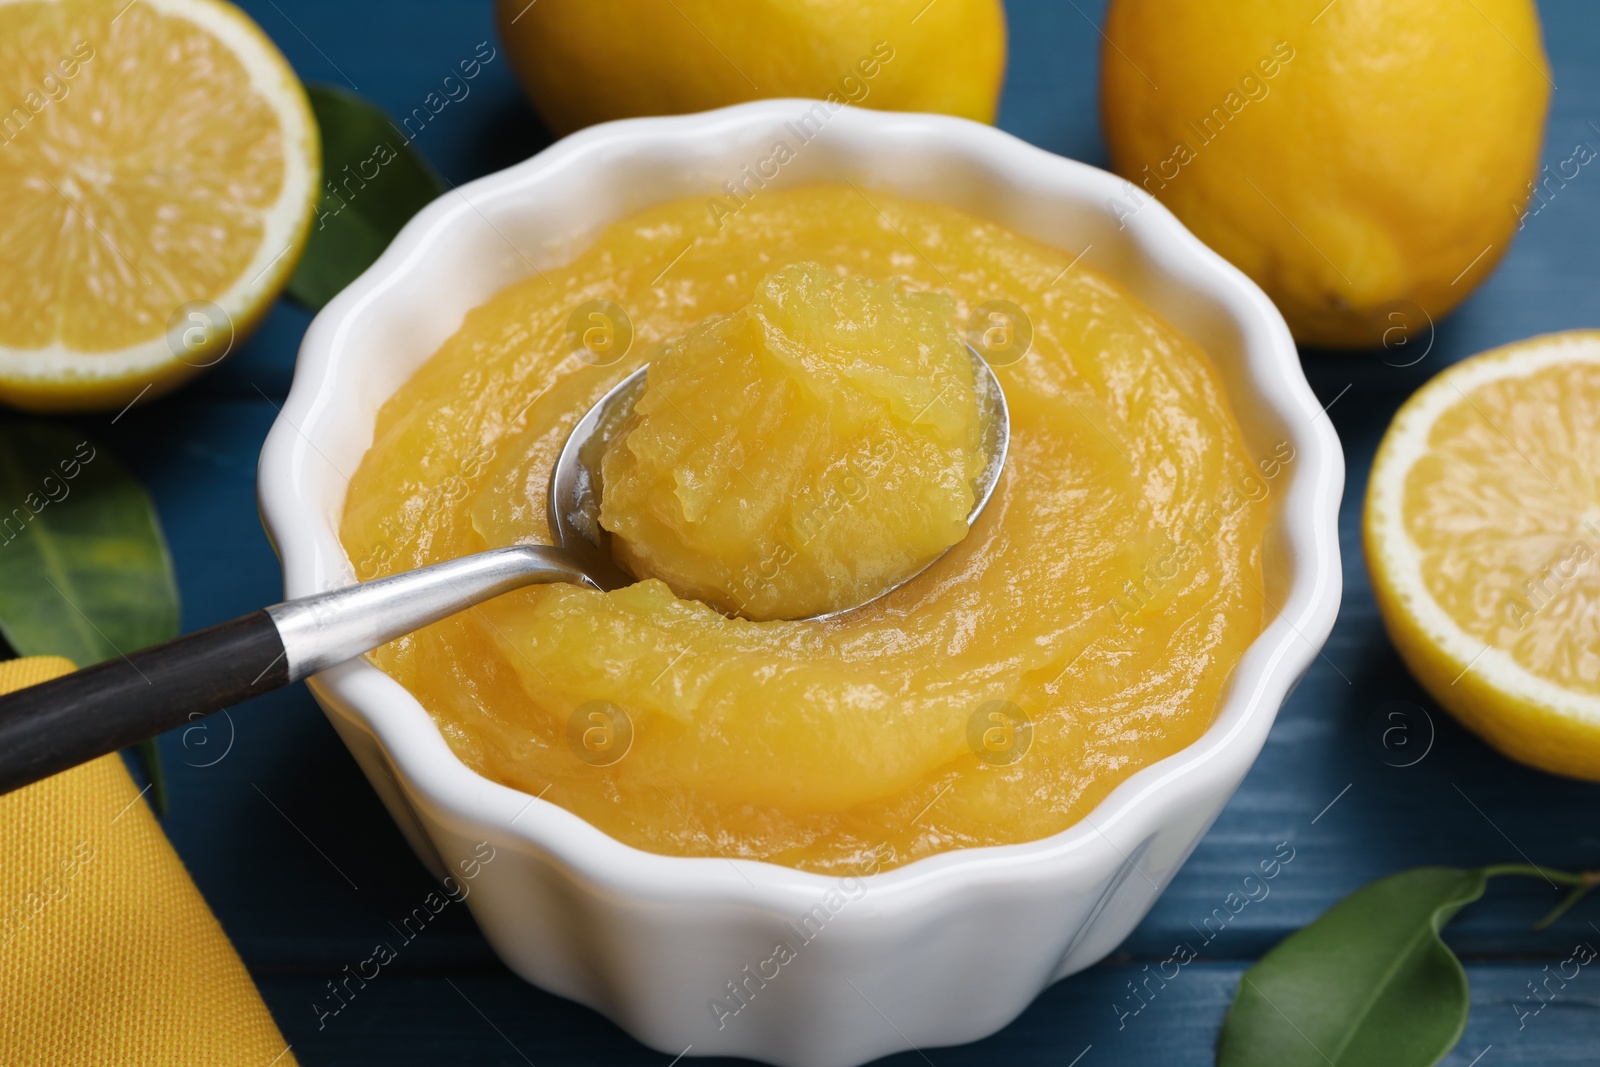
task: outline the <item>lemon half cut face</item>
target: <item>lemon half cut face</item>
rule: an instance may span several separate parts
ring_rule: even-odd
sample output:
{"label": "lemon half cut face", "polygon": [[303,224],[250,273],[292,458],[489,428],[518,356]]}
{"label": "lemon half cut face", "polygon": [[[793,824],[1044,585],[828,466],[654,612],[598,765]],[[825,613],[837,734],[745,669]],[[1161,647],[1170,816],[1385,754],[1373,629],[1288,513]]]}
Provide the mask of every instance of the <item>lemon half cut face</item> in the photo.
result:
{"label": "lemon half cut face", "polygon": [[1475,356],[1441,373],[1409,400],[1395,417],[1375,459],[1364,520],[1366,552],[1377,604],[1404,660],[1432,695],[1472,729],[1513,758],[1558,773],[1600,781],[1600,342],[1600,330],[1545,336]]}
{"label": "lemon half cut face", "polygon": [[317,195],[319,155],[317,128],[302,87],[281,54],[247,16],[219,0],[66,0],[58,3],[0,2],[0,220],[0,401],[38,410],[114,409],[161,393],[226,355],[263,314],[292,272],[307,235]]}

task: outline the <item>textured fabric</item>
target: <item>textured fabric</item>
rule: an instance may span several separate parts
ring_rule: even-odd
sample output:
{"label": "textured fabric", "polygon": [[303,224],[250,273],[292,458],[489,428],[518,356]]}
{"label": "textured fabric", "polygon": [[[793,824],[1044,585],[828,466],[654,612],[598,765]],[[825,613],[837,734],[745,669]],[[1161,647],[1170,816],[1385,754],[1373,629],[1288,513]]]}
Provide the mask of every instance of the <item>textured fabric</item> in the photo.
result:
{"label": "textured fabric", "polygon": [[[227,1065],[231,1067],[290,1067],[295,1061],[243,966],[118,757],[112,754],[0,798],[0,1065]],[[0,694],[71,671],[72,663],[56,657],[36,657],[0,663]]]}

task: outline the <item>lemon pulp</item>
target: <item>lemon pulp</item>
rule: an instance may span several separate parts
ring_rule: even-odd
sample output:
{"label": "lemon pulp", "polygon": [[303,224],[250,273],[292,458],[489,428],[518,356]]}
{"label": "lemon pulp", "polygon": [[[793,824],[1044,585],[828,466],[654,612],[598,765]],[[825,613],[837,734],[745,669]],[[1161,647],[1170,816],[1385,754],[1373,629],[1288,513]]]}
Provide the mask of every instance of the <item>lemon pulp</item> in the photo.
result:
{"label": "lemon pulp", "polygon": [[[798,263],[948,299],[958,328],[995,299],[1021,305],[1032,327],[1031,350],[998,371],[1011,412],[1011,455],[994,497],[966,537],[914,580],[862,609],[823,623],[730,619],[652,579],[606,595],[565,585],[514,592],[399,640],[372,655],[431,712],[459,757],[482,773],[566,807],[627,844],[666,854],[747,856],[824,872],[896,865],[949,848],[1031,841],[1067,828],[1128,775],[1196,740],[1211,722],[1232,668],[1262,626],[1260,546],[1272,488],[1293,450],[1248,453],[1215,371],[1201,350],[1109,280],[1063,253],[956,210],[843,185],[766,192],[720,220],[698,197],[654,206],[613,224],[571,262],[509,287],[478,308],[380,411],[373,444],[350,484],[340,536],[362,579],[500,545],[547,540],[544,496],[551,464],[576,419],[624,375],[714,315],[736,317],[773,271]],[[597,299],[625,310],[634,339],[626,357],[603,367],[573,354],[567,320]],[[710,421],[717,389],[682,396],[685,415]]]}
{"label": "lemon pulp", "polygon": [[[1420,551],[1421,576],[1430,594],[1467,633],[1508,652],[1524,668],[1569,689],[1600,697],[1600,654],[1594,645],[1596,572],[1589,564],[1600,541],[1600,501],[1592,487],[1594,474],[1573,463],[1600,442],[1595,422],[1600,391],[1600,364],[1575,362],[1547,366],[1522,377],[1508,377],[1482,384],[1439,417],[1430,436],[1430,450],[1408,472],[1404,500],[1406,530]],[[1509,448],[1502,432],[1522,447]]]}

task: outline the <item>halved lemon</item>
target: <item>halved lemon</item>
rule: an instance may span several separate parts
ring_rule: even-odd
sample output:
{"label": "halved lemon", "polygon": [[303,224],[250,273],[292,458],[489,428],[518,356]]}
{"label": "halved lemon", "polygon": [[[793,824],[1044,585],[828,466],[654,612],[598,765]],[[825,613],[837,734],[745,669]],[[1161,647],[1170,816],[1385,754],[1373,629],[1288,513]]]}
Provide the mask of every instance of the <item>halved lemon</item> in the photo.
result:
{"label": "halved lemon", "polygon": [[1600,781],[1600,331],[1576,331],[1539,337],[1474,356],[1437,375],[1403,405],[1383,439],[1373,465],[1364,518],[1364,544],[1376,601],[1391,637],[1408,666],[1434,698],[1480,736],[1512,758],[1552,772]]}
{"label": "halved lemon", "polygon": [[319,192],[320,151],[317,128],[303,88],[281,53],[246,15],[220,0],[0,0],[0,401],[36,410],[110,409],[159,394],[222,357],[259,320],[290,275],[306,239]]}

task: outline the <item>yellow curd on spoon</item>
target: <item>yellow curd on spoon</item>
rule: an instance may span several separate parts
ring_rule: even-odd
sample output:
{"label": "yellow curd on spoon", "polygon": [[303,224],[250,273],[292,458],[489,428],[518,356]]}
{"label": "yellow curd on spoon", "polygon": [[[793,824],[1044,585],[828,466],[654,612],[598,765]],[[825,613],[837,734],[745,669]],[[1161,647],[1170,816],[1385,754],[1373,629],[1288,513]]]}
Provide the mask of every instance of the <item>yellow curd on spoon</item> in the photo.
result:
{"label": "yellow curd on spoon", "polygon": [[644,393],[602,463],[602,524],[620,541],[614,552],[632,575],[662,577],[677,593],[752,619],[805,618],[860,605],[909,577],[966,535],[977,481],[987,465],[981,412],[971,356],[951,323],[955,302],[938,293],[906,290],[892,283],[837,275],[815,263],[789,266],[763,279],[746,308],[700,325],[653,356]]}

